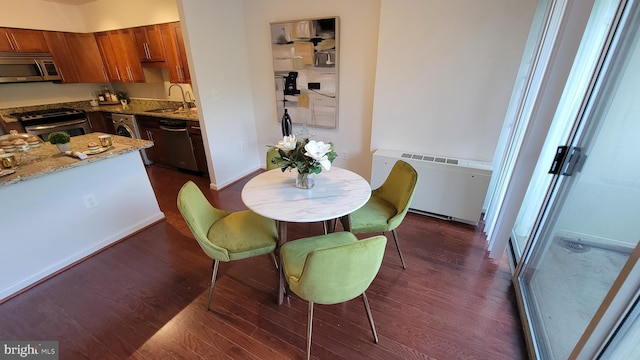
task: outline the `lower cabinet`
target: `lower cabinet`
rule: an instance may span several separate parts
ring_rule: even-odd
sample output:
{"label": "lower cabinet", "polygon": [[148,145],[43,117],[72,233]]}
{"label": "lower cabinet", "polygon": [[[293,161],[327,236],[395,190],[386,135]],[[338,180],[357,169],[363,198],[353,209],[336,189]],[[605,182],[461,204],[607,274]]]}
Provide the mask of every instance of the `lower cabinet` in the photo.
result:
{"label": "lower cabinet", "polygon": [[9,134],[13,129],[19,133],[24,133],[26,132],[24,128],[21,124],[20,122],[8,122],[8,123],[1,120],[0,119],[0,124],[5,134]]}
{"label": "lower cabinet", "polygon": [[198,167],[198,171],[202,173],[203,175],[208,176],[208,170],[206,154],[205,152],[203,139],[199,122],[193,121],[188,121],[188,131],[190,136],[196,162]]}
{"label": "lower cabinet", "polygon": [[149,116],[137,115],[136,118],[139,129],[141,138],[148,140],[153,141],[155,145],[145,150],[148,157],[154,164],[171,167],[171,162],[169,154],[169,150],[166,143],[163,139],[163,133],[159,126],[159,122],[160,118]]}
{"label": "lower cabinet", "polygon": [[[157,117],[140,115],[136,115],[136,118],[141,138],[155,142],[154,146],[150,148],[146,149],[147,156],[155,164],[169,167],[173,167],[170,156],[171,149],[168,148],[168,144],[164,139],[164,132],[160,128],[160,120],[163,118]],[[198,172],[205,176],[208,176],[208,169],[206,156],[200,126],[198,121],[188,120],[187,127],[193,150]]]}
{"label": "lower cabinet", "polygon": [[112,134],[116,134],[115,128],[112,121],[111,117],[104,113],[105,112],[97,111],[95,112],[87,112],[87,116],[88,118],[93,132],[99,132]]}

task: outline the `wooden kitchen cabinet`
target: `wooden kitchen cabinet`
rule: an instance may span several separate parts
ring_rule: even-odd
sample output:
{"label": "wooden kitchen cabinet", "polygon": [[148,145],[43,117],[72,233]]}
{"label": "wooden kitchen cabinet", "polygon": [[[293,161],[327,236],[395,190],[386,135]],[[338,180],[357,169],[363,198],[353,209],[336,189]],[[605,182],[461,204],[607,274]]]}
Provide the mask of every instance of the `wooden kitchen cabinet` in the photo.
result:
{"label": "wooden kitchen cabinet", "polygon": [[[44,35],[51,53],[62,76],[64,83],[100,83],[108,81],[98,46],[93,34],[45,31]],[[82,53],[82,57],[77,55]]]}
{"label": "wooden kitchen cabinet", "polygon": [[165,61],[165,51],[162,37],[159,25],[149,25],[140,27],[132,28],[132,32],[135,42],[139,61],[144,63],[163,62]]}
{"label": "wooden kitchen cabinet", "polygon": [[167,145],[163,138],[163,133],[159,126],[159,122],[160,118],[140,115],[136,115],[136,119],[139,129],[141,138],[152,141],[154,142],[154,146],[146,149],[147,158],[156,164],[170,167],[172,166],[169,154],[169,150]]}
{"label": "wooden kitchen cabinet", "polygon": [[57,68],[62,78],[62,83],[77,83],[81,82],[76,69],[73,53],[69,46],[64,33],[62,32],[46,31],[44,35],[46,41],[49,49],[54,59]]}
{"label": "wooden kitchen cabinet", "polygon": [[166,60],[170,83],[191,83],[190,74],[188,66],[186,52],[182,35],[181,27],[179,22],[172,22],[159,25],[166,52]]}
{"label": "wooden kitchen cabinet", "polygon": [[65,33],[65,37],[70,50],[75,69],[79,79],[78,82],[85,83],[95,83],[108,82],[106,71],[96,39],[92,33]]}
{"label": "wooden kitchen cabinet", "polygon": [[0,120],[0,124],[5,134],[10,134],[10,131],[14,130],[18,132],[19,133],[24,133],[26,132],[24,128],[21,123],[17,121],[13,122],[7,122]]}
{"label": "wooden kitchen cabinet", "polygon": [[95,112],[87,112],[86,114],[88,118],[93,132],[99,132],[112,134],[116,134],[115,128],[111,116],[105,116],[104,112],[97,111]]}
{"label": "wooden kitchen cabinet", "polygon": [[0,51],[7,52],[50,52],[44,36],[43,31],[27,29],[5,28],[0,28]]}
{"label": "wooden kitchen cabinet", "polygon": [[206,154],[205,152],[203,139],[199,122],[193,121],[188,121],[187,126],[193,149],[196,162],[198,169],[203,175],[208,176],[208,168]]}
{"label": "wooden kitchen cabinet", "polygon": [[140,61],[138,59],[133,35],[130,29],[122,29],[95,33],[95,37],[103,59],[109,81],[114,82],[144,82],[144,75]]}

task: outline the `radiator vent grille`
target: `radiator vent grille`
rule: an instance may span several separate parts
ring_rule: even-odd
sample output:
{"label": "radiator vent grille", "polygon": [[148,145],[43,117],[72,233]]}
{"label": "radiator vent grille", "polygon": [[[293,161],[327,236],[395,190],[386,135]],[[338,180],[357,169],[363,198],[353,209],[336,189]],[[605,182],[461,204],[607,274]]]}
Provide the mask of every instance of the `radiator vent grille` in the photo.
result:
{"label": "radiator vent grille", "polygon": [[397,150],[377,149],[373,155],[371,183],[372,188],[376,188],[383,184],[397,160],[403,160],[409,163],[418,173],[418,180],[410,207],[412,211],[424,214],[433,215],[466,223],[476,225],[481,217],[483,206],[492,172],[490,163],[470,159],[458,158],[442,155],[427,155],[405,150]]}
{"label": "radiator vent grille", "polygon": [[431,156],[427,155],[423,155],[407,153],[402,153],[401,158],[402,158],[425,161],[429,162],[444,163],[452,165],[456,165],[460,164],[458,159],[438,157]]}

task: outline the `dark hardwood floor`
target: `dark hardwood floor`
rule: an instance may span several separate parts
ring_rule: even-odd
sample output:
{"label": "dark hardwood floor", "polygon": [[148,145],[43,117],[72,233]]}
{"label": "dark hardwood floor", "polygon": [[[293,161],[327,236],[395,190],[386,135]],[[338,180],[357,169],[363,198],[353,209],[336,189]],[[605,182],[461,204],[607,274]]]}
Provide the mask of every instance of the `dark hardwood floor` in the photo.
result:
{"label": "dark hardwood floor", "polygon": [[[280,306],[276,305],[277,274],[268,256],[221,264],[211,311],[205,310],[211,273],[211,261],[200,249],[177,210],[176,197],[179,187],[192,178],[217,207],[232,210],[245,209],[239,196],[245,179],[219,192],[209,190],[207,179],[152,166],[147,169],[166,219],[0,305],[0,340],[59,340],[60,359],[304,359],[307,303],[292,295]],[[378,345],[373,343],[365,311],[359,298],[343,304],[316,307],[313,335],[312,357],[323,359],[526,359],[526,353],[506,256],[498,261],[487,258],[486,242],[479,228],[458,224],[410,213],[398,231],[407,266],[403,271],[393,241],[389,242],[380,272],[367,292],[380,340]],[[321,224],[290,224],[290,239],[322,233]]]}

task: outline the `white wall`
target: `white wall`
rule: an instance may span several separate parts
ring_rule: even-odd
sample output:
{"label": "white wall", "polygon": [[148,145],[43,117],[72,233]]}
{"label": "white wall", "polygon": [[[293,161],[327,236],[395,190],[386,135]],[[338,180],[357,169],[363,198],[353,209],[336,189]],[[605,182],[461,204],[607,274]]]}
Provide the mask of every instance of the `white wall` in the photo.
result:
{"label": "white wall", "polygon": [[215,164],[215,171],[210,173],[213,188],[221,188],[259,168],[258,150],[252,91],[252,81],[250,77],[249,60],[246,41],[242,2],[234,0],[189,0],[179,2],[181,14],[183,34],[189,55],[189,66],[194,89],[197,94],[198,108],[204,135],[205,146],[211,163]]}
{"label": "white wall", "polygon": [[373,119],[372,149],[385,148],[485,161],[491,161],[507,107],[529,28],[537,2],[526,0],[490,0],[480,1],[458,0],[382,0]]}
{"label": "white wall", "polygon": [[0,0],[0,26],[6,27],[25,28],[44,30],[52,30],[76,32],[84,32],[84,21],[79,7],[38,0]]}
{"label": "white wall", "polygon": [[[244,0],[244,11],[254,103],[259,159],[263,167],[265,163],[265,153],[269,144],[275,144],[281,137],[280,125],[276,115],[276,110],[269,22],[309,18],[340,16],[339,102],[338,129],[321,129],[311,128],[318,140],[333,141],[339,156],[333,164],[354,171],[369,179],[371,164],[370,147],[371,125],[375,76],[380,0],[326,0],[314,2],[302,2],[294,0]],[[298,130],[296,125],[294,132]]]}
{"label": "white wall", "polygon": [[251,66],[259,147],[274,143],[281,136],[275,112],[268,23],[274,21],[336,15],[341,17],[339,124],[336,130],[313,129],[321,140],[334,140],[339,156],[335,165],[348,168],[369,179],[371,170],[371,153],[378,148],[400,149],[486,161],[491,161],[502,124],[528,30],[536,4],[525,0],[495,0],[479,2],[461,0],[449,1],[399,0],[365,1],[327,1],[310,3],[287,0],[271,1],[245,0],[245,14]]}
{"label": "white wall", "polygon": [[176,0],[98,0],[80,5],[68,5],[39,0],[0,0],[0,26],[9,27],[76,32],[92,32],[138,26],[150,24],[179,21]]}
{"label": "white wall", "polygon": [[176,0],[98,0],[78,6],[84,21],[84,32],[92,32],[124,28],[153,24],[179,21],[177,5]]}

